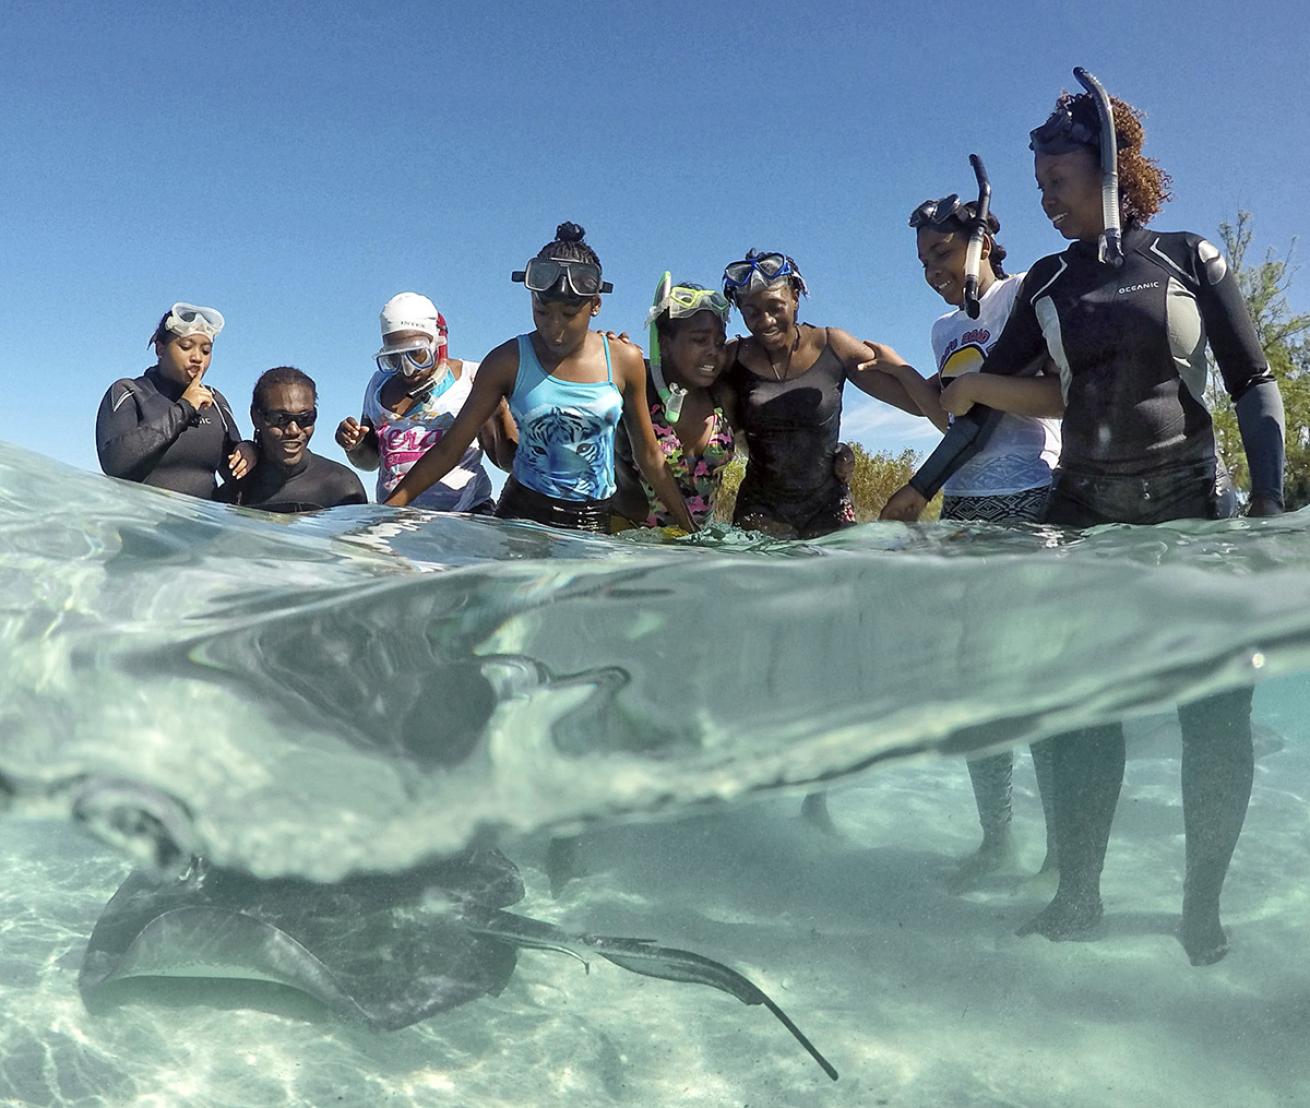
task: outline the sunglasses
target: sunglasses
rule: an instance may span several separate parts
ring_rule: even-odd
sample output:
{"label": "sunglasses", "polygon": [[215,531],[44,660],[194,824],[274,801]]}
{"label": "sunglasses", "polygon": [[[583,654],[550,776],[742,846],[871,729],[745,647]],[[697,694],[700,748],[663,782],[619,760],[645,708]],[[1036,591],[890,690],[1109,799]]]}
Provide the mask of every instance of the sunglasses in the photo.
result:
{"label": "sunglasses", "polygon": [[935,228],[953,219],[961,223],[970,222],[965,202],[961,201],[957,194],[951,194],[942,199],[925,201],[912,212],[909,218],[909,226],[914,229],[925,227]]}
{"label": "sunglasses", "polygon": [[313,427],[316,423],[318,411],[316,407],[304,411],[292,412],[281,410],[262,411],[262,416],[266,424],[281,430],[287,430],[293,422],[302,429]]}
{"label": "sunglasses", "polygon": [[723,280],[725,290],[743,288],[750,284],[755,274],[759,274],[765,283],[771,283],[784,277],[799,276],[799,272],[790,260],[782,253],[768,253],[731,263],[725,268]]}
{"label": "sunglasses", "polygon": [[382,372],[399,372],[408,377],[432,367],[436,360],[436,351],[433,341],[426,339],[419,339],[407,344],[391,348],[385,348],[374,357],[377,365]]}
{"label": "sunglasses", "polygon": [[[600,267],[592,262],[563,259],[535,257],[527,262],[525,270],[512,272],[512,281],[524,284],[530,291],[540,294],[548,294],[554,291],[556,295],[586,298],[613,291],[612,283],[603,281]],[[556,290],[556,285],[562,285],[562,289]]]}

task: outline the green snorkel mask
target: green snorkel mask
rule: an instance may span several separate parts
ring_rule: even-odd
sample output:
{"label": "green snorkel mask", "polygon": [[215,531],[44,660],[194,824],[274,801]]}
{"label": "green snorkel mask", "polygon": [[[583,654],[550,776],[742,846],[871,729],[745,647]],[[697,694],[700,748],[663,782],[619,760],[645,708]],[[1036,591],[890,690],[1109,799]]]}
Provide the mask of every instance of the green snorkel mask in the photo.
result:
{"label": "green snorkel mask", "polygon": [[666,271],[657,286],[653,302],[647,316],[649,331],[649,358],[652,377],[670,423],[677,422],[687,391],[682,385],[666,383],[662,368],[662,354],[657,323],[666,312],[670,319],[686,318],[704,310],[713,311],[726,326],[730,310],[729,302],[722,292],[691,283],[673,284],[670,272]]}

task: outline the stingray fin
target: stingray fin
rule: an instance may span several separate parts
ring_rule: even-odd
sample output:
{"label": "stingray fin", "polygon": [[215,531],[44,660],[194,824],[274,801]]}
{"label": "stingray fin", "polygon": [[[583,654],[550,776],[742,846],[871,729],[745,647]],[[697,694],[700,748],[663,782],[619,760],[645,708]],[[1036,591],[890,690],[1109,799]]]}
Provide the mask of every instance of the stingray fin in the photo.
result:
{"label": "stingray fin", "polygon": [[635,940],[601,936],[586,936],[585,941],[606,959],[624,969],[647,976],[675,981],[703,984],[728,993],[748,1005],[763,1004],[783,1024],[832,1080],[838,1080],[838,1072],[808,1038],[773,1000],[745,976],[725,965],[690,951],[653,945],[647,940]]}
{"label": "stingray fin", "polygon": [[837,1071],[778,1005],[745,976],[723,964],[689,951],[658,946],[651,940],[589,935],[573,935],[545,922],[479,905],[467,905],[464,913],[465,923],[473,932],[519,946],[567,954],[578,959],[589,969],[589,963],[574,947],[589,948],[619,967],[645,976],[680,982],[703,984],[728,993],[748,1005],[764,1005],[790,1032],[833,1081],[838,1079]]}

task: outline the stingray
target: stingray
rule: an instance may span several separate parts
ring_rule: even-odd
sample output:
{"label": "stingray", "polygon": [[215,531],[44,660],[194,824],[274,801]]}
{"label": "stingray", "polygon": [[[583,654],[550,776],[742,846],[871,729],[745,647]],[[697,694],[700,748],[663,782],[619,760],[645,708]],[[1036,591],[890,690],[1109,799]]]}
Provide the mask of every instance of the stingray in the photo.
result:
{"label": "stingray", "polygon": [[499,995],[514,973],[519,948],[570,954],[589,969],[589,957],[599,956],[624,969],[649,977],[710,986],[773,1013],[834,1081],[838,1072],[772,999],[746,977],[727,966],[692,952],[658,945],[654,940],[570,933],[551,924],[503,910],[523,897],[525,890],[515,865],[496,849],[479,849],[398,874],[357,876],[329,886],[292,878],[263,879],[196,860],[180,878],[162,879],[155,873],[134,870],[113,895],[93,930],[78,978],[87,1007],[102,1005],[113,982],[140,977],[232,978],[275,982],[306,993],[339,1014],[381,1029],[396,1030],[485,995]]}

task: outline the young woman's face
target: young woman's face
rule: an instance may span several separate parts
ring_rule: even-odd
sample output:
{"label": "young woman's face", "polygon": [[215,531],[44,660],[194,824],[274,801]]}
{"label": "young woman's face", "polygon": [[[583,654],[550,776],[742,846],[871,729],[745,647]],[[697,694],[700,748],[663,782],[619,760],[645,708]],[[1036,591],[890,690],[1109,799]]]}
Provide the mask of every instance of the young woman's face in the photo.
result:
{"label": "young woman's face", "polygon": [[715,381],[723,369],[726,335],[725,324],[714,311],[704,310],[674,322],[671,336],[661,339],[661,351],[666,378],[687,387],[708,388]]}
{"label": "young woman's face", "polygon": [[921,226],[917,232],[918,257],[923,267],[925,280],[948,304],[959,308],[964,302],[964,291],[963,286],[968,239],[964,233],[959,231],[939,231]]}
{"label": "young woman's face", "polygon": [[1063,154],[1036,153],[1035,158],[1035,174],[1044,212],[1063,237],[1070,240],[1094,240],[1104,231],[1101,170],[1095,152],[1089,149],[1082,149]]}
{"label": "young woman's face", "polygon": [[[274,385],[266,390],[262,400],[262,409],[252,409],[252,420],[258,437],[261,456],[276,465],[294,466],[303,459],[314,430],[314,412],[316,401],[314,390],[302,383]],[[300,416],[287,422],[288,417]]]}
{"label": "young woman's face", "polygon": [[799,294],[788,281],[780,281],[775,284],[754,289],[739,296],[738,306],[745,324],[752,335],[766,348],[775,349],[785,348],[789,343],[799,304]]}
{"label": "young woman's face", "polygon": [[188,385],[206,371],[212,359],[213,339],[200,333],[182,336],[170,336],[167,342],[155,342],[161,372],[164,377],[183,385]]}
{"label": "young woman's face", "polygon": [[532,312],[537,333],[545,347],[555,356],[563,356],[579,348],[585,341],[594,314],[599,310],[600,298],[594,297],[582,300],[545,299],[534,293],[532,297]]}

